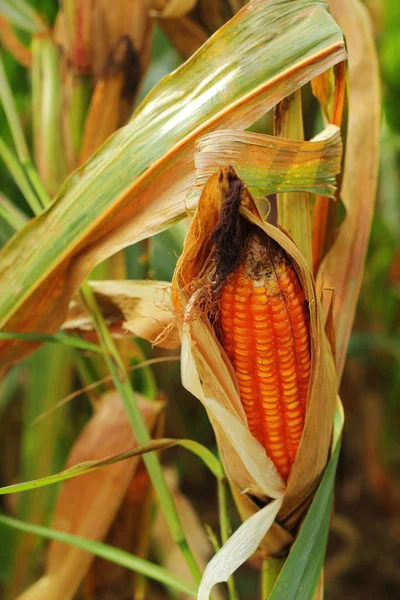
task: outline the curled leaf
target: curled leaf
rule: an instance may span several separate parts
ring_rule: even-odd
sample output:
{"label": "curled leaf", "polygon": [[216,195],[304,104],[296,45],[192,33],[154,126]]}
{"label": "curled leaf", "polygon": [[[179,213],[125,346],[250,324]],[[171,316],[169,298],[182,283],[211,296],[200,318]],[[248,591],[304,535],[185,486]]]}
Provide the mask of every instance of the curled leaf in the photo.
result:
{"label": "curled leaf", "polygon": [[188,201],[192,202],[194,198],[198,198],[205,183],[216,170],[216,166],[232,166],[245,182],[250,192],[256,195],[268,195],[272,193],[295,191],[306,191],[334,198],[336,183],[335,177],[340,171],[342,148],[340,129],[330,124],[327,128],[310,141],[299,141],[244,131],[230,130],[220,130],[204,136],[197,141],[198,153],[194,156],[197,173],[196,186],[189,195]]}
{"label": "curled leaf", "polygon": [[[250,434],[232,365],[221,345],[212,325],[215,308],[212,287],[218,277],[212,236],[224,206],[238,189],[239,180],[232,168],[226,167],[210,178],[204,189],[174,275],[172,297],[178,317],[182,339],[182,379],[184,386],[204,403],[214,427],[228,476],[244,493],[249,492],[265,500],[265,496],[276,497],[284,491],[284,498],[279,518],[284,520],[301,506],[315,489],[326,464],[330,447],[336,396],[335,370],[331,350],[325,334],[322,312],[311,273],[297,247],[283,232],[262,220],[246,187],[240,194],[240,219],[261,230],[285,252],[297,274],[308,304],[310,320],[311,355],[311,370],[304,427],[297,453],[285,488],[273,463],[261,444]],[[259,471],[248,463],[250,455]]]}
{"label": "curled leaf", "polygon": [[208,600],[213,586],[217,583],[227,581],[232,573],[244,563],[247,558],[253,554],[269,529],[278,513],[282,503],[282,497],[273,501],[267,505],[242,524],[238,529],[207,565],[198,592],[198,600]]}
{"label": "curled leaf", "polygon": [[[93,281],[89,282],[103,315],[110,326],[114,335],[124,335],[129,332],[136,336],[148,340],[158,346],[169,349],[177,348],[180,344],[179,334],[174,322],[170,297],[170,284],[166,282],[140,281],[113,281]],[[78,299],[71,303],[66,322],[62,325],[64,329],[79,329],[85,331],[93,329],[93,323],[85,307]]]}

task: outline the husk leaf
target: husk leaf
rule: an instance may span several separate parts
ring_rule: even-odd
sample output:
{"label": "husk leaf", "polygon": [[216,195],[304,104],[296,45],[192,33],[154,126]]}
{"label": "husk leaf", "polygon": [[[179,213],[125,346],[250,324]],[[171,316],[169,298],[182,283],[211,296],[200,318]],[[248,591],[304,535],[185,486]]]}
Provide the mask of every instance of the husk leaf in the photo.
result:
{"label": "husk leaf", "polygon": [[[229,192],[231,181],[238,178],[232,168],[224,167],[209,179],[205,187],[185,243],[183,254],[178,261],[172,285],[174,306],[178,313],[184,312],[183,321],[180,327],[182,339],[182,381],[184,386],[203,402],[209,413],[219,439],[223,434],[225,442],[221,447],[226,469],[231,479],[244,491],[243,480],[248,482],[249,468],[243,468],[249,453],[249,447],[254,448],[255,460],[265,462],[265,452],[255,439],[250,443],[245,432],[251,436],[240,400],[236,378],[231,364],[219,342],[199,301],[199,293],[203,294],[213,275],[213,250],[210,238],[217,222],[223,202]],[[308,303],[310,314],[311,348],[311,373],[306,416],[302,439],[288,480],[280,518],[284,519],[297,509],[315,489],[328,457],[332,430],[336,395],[335,370],[330,346],[325,334],[321,307],[310,271],[296,246],[287,235],[272,225],[263,222],[248,191],[243,190],[241,215],[261,229],[281,246],[289,257],[297,273]],[[270,466],[268,470],[271,488],[275,495],[271,494],[252,469],[253,482],[248,487],[254,495],[276,497],[276,479],[272,484],[275,468]],[[265,478],[266,467],[260,463],[260,470]],[[255,450],[259,446],[260,453]]]}
{"label": "husk leaf", "polygon": [[[170,283],[150,281],[125,281],[112,280],[108,281],[90,281],[89,284],[93,291],[101,311],[114,336],[120,336],[130,332],[135,336],[145,339],[158,346],[169,349],[177,348],[180,344],[179,334],[174,321],[170,296]],[[84,331],[93,331],[93,322],[85,307],[80,300],[76,299],[71,303],[67,317],[62,327],[64,329],[76,329]]]}
{"label": "husk leaf", "polygon": [[339,127],[328,125],[322,132],[309,141],[301,141],[245,131],[229,130],[222,130],[211,133],[199,139],[196,145],[199,151],[194,155],[197,174],[195,187],[188,195],[188,204],[198,199],[206,181],[215,171],[215,166],[232,166],[240,177],[245,181],[250,192],[254,195],[267,195],[274,193],[287,192],[295,190],[323,194],[328,197],[333,197],[336,186],[336,176],[340,170],[342,147]]}
{"label": "husk leaf", "polygon": [[260,510],[238,528],[224,545],[208,564],[204,572],[203,577],[198,592],[198,600],[208,600],[212,588],[216,583],[227,581],[232,573],[250,556],[255,552],[259,544],[271,526],[282,504],[282,498],[278,498]]}
{"label": "husk leaf", "polygon": [[[286,486],[259,442],[251,435],[240,399],[236,378],[231,364],[219,342],[209,320],[208,313],[213,303],[207,288],[211,289],[215,271],[212,243],[210,239],[222,207],[237,176],[231,167],[222,167],[206,184],[186,240],[183,253],[178,262],[172,284],[174,305],[182,338],[182,384],[203,403],[208,413],[216,435],[222,459],[229,479],[243,495],[253,495],[264,503],[268,497],[278,499],[261,509],[270,515],[278,507],[269,525],[261,536],[258,525],[253,529],[260,513],[256,510],[242,526],[241,532],[248,532],[252,553],[258,547],[276,516],[280,522],[289,522],[291,527],[297,523],[308,504],[305,502],[315,491],[327,462],[331,444],[336,398],[336,375],[331,349],[324,330],[323,313],[310,270],[296,246],[287,235],[272,225],[263,222],[248,190],[244,188],[241,195],[241,215],[272,238],[284,249],[297,273],[308,303],[310,315],[311,349],[311,373],[303,435]],[[198,597],[206,599],[213,583],[224,580],[241,562],[235,562],[241,553],[236,554],[230,568],[225,555],[229,542],[211,562],[206,574]],[[242,514],[251,512],[251,508],[245,499]],[[240,507],[240,494],[234,495]],[[289,519],[295,513],[295,519]]]}

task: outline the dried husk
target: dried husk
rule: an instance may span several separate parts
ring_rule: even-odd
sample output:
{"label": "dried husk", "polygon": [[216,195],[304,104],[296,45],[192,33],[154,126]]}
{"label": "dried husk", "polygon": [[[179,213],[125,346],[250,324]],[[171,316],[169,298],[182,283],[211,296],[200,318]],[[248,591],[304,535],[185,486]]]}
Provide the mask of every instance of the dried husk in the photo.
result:
{"label": "dried husk", "polygon": [[[96,540],[103,540],[113,520],[140,461],[138,456],[128,461],[121,461],[90,473],[69,479],[63,483],[57,503],[52,523],[53,528]],[[110,391],[103,395],[94,415],[84,429],[72,449],[67,463],[67,467],[83,462],[104,458],[107,454],[125,451],[137,444],[120,398],[116,392]],[[20,600],[67,600],[74,597],[94,558],[91,554],[80,549],[52,540],[47,553],[45,571],[44,575],[20,596]],[[159,402],[150,402],[139,396],[139,404],[148,427],[153,430],[159,417],[162,406]]]}
{"label": "dried husk", "polygon": [[[176,310],[181,314],[180,328],[182,339],[182,376],[184,385],[204,403],[216,428],[223,427],[225,441],[234,429],[237,435],[228,445],[224,443],[221,448],[229,476],[244,492],[243,480],[248,482],[251,492],[260,498],[277,497],[279,477],[273,465],[269,465],[268,484],[265,479],[266,475],[264,450],[249,432],[245,415],[241,404],[235,375],[231,364],[216,336],[206,315],[201,313],[199,305],[199,292],[213,276],[213,263],[211,235],[218,221],[221,209],[230,189],[229,179],[238,179],[232,168],[226,167],[211,177],[205,187],[185,243],[183,254],[178,262],[173,281],[173,299]],[[320,302],[316,294],[313,278],[298,249],[285,233],[270,224],[263,222],[249,193],[245,188],[242,194],[241,214],[273,239],[284,249],[297,273],[309,305],[312,361],[306,418],[302,439],[285,490],[285,498],[279,517],[284,519],[300,506],[313,491],[326,464],[330,445],[335,405],[335,370],[330,346],[325,334]],[[263,475],[249,484],[249,469],[244,467],[250,447],[254,450],[255,461]],[[279,489],[283,490],[282,481]]]}
{"label": "dried husk", "polygon": [[317,275],[317,284],[335,288],[335,300],[333,311],[336,333],[336,359],[339,384],[342,375],[362,279],[375,203],[378,175],[381,116],[379,66],[371,21],[365,6],[358,0],[329,0],[328,4],[333,16],[345,33],[349,54],[349,118],[343,181],[341,192],[341,198],[346,209],[346,216],[333,246],[324,259]]}
{"label": "dried husk", "polygon": [[[236,533],[242,532],[236,541],[237,547],[246,539],[247,554],[244,560],[255,551],[276,517],[279,523],[291,528],[299,522],[320,479],[327,462],[331,444],[336,398],[336,379],[334,362],[329,342],[325,333],[322,310],[311,273],[297,247],[284,232],[262,220],[248,191],[244,188],[241,195],[241,215],[272,238],[284,249],[297,273],[309,306],[311,342],[311,373],[303,435],[286,486],[262,446],[250,433],[239,395],[237,383],[233,368],[210,323],[208,315],[213,300],[209,293],[215,273],[211,235],[219,219],[221,209],[237,176],[231,167],[223,167],[206,184],[184,246],[183,254],[179,259],[172,284],[172,295],[182,341],[182,384],[204,404],[215,432],[227,476],[236,490],[235,498],[242,516],[253,514]],[[198,597],[206,599],[214,582],[223,580],[227,572],[222,565],[229,555],[230,540],[219,553],[219,559],[210,562],[203,579],[207,581]],[[255,497],[265,506],[260,511],[250,497]],[[291,541],[278,533],[278,537],[283,547]],[[240,563],[236,564],[240,552],[230,563],[233,571]],[[258,522],[269,523],[265,531]],[[266,548],[271,547],[267,537]],[[271,498],[277,499],[268,503]]]}
{"label": "dried husk", "polygon": [[161,18],[175,18],[180,17],[185,15],[189,12],[196,6],[197,0],[153,0],[152,4],[152,8],[150,11],[151,16]]}
{"label": "dried husk", "polygon": [[[179,334],[174,322],[170,297],[170,283],[150,281],[127,281],[111,280],[109,281],[93,281],[89,282],[102,313],[114,336],[123,336],[129,333],[148,340],[155,345],[168,349],[178,348],[180,344]],[[70,305],[68,314],[62,328],[86,331],[93,331],[93,323],[91,318],[82,302],[77,297]]]}

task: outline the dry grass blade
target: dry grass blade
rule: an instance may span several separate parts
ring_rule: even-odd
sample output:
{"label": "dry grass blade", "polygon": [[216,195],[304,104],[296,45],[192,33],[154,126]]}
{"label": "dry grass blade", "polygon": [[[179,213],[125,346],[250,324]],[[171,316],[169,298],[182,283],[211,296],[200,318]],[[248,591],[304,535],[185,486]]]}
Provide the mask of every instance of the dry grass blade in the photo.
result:
{"label": "dry grass blade", "polygon": [[328,0],[333,15],[343,30],[346,36],[349,55],[349,90],[350,102],[348,132],[343,182],[341,196],[346,209],[346,218],[340,229],[336,242],[323,262],[320,269],[317,282],[322,287],[335,288],[334,320],[336,328],[336,359],[338,378],[340,380],[343,369],[361,283],[371,224],[374,210],[378,171],[379,140],[380,130],[380,101],[379,70],[373,34],[368,14],[362,4],[357,0],[350,2],[346,0]]}
{"label": "dry grass blade", "polygon": [[[112,381],[112,376],[109,375],[73,392],[54,405],[51,409],[43,413],[36,419],[31,422],[29,426],[33,427],[42,420],[47,418],[53,411],[57,410],[75,398],[85,393],[96,389],[100,385]],[[160,363],[180,361],[180,356],[168,356],[166,357],[161,357],[147,360],[135,365],[129,367],[128,371],[134,371],[151,365]]]}
{"label": "dry grass blade", "polygon": [[[158,346],[169,349],[177,348],[180,344],[179,334],[174,321],[170,297],[170,284],[166,282],[140,281],[113,281],[91,281],[90,285],[95,294],[99,306],[114,335],[123,335],[129,332],[136,336],[147,340]],[[93,324],[89,315],[80,301],[76,300],[71,304],[67,319],[61,328],[66,329],[76,329],[84,331],[93,331]]]}

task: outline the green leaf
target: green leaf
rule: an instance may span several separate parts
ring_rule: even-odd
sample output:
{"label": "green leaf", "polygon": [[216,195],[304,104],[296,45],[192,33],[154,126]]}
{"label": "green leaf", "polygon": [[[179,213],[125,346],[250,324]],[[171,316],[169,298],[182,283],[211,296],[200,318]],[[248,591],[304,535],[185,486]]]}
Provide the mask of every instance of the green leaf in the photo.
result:
{"label": "green leaf", "polygon": [[[32,210],[35,214],[39,214],[42,208],[40,203],[31,185],[24,169],[22,165],[11,149],[1,137],[0,139],[0,156],[10,174],[24,196]],[[17,230],[21,229],[26,223],[27,219],[24,223],[19,223]]]}
{"label": "green leaf", "polygon": [[340,171],[342,148],[340,128],[331,125],[310,141],[297,141],[293,139],[233,130],[221,130],[200,138],[197,143],[199,150],[195,157],[197,171],[196,186],[189,194],[189,199],[198,198],[204,185],[210,176],[216,172],[216,166],[232,166],[244,181],[253,195],[269,195],[273,193],[296,191],[305,191],[330,197],[334,197],[336,186],[336,176]]}
{"label": "green leaf", "polygon": [[46,26],[42,19],[26,1],[22,0],[0,0],[0,14],[6,17],[12,24],[21,29],[33,33],[45,32]]}
{"label": "green leaf", "polygon": [[168,449],[176,446],[180,446],[194,453],[202,460],[215,476],[217,479],[222,480],[224,475],[220,462],[206,447],[192,440],[183,440],[163,438],[154,440],[146,444],[140,445],[125,452],[106,457],[101,460],[86,461],[73,466],[59,473],[45,477],[32,481],[16,484],[0,488],[0,495],[15,493],[38,488],[92,472],[98,469],[132,457],[145,454],[151,452]]}
{"label": "green leaf", "polygon": [[127,552],[100,542],[91,540],[78,536],[55,530],[42,526],[30,524],[4,515],[0,513],[0,523],[27,533],[34,534],[74,546],[87,551],[94,555],[119,565],[157,581],[168,587],[171,587],[196,599],[196,589],[190,584],[163,568],[148,561],[132,555]]}
{"label": "green leaf", "polygon": [[340,438],[343,422],[341,410],[337,409],[335,416],[334,443],[334,450],[319,487],[303,523],[299,534],[273,588],[268,600],[313,600],[316,591],[324,560],[332,511],[335,477],[340,450]]}
{"label": "green leaf", "polygon": [[[0,194],[0,217],[6,221],[16,232],[23,227],[29,220],[25,213],[17,207],[9,200],[4,195]],[[0,140],[0,155],[1,153],[1,138]]]}
{"label": "green leaf", "polygon": [[0,340],[22,340],[36,342],[48,342],[60,344],[65,346],[97,353],[104,353],[104,350],[99,346],[77,337],[70,336],[60,333],[52,335],[50,334],[30,333],[0,332]]}
{"label": "green leaf", "polygon": [[[185,194],[195,181],[193,154],[196,139],[211,131],[225,127],[246,128],[289,93],[346,57],[342,34],[321,0],[255,0],[246,6],[211,38],[189,61],[159,83],[136,110],[130,122],[110,138],[88,163],[70,177],[49,209],[25,228],[3,249],[0,284],[4,290],[0,299],[1,324],[12,330],[53,332],[60,326],[73,293],[94,266],[121,248],[168,228],[186,215]],[[22,349],[14,345],[7,359],[21,357]]]}
{"label": "green leaf", "polygon": [[[50,409],[70,391],[72,383],[70,364],[70,352],[65,347],[59,346],[55,348],[45,344],[25,362],[29,372],[29,384],[24,397],[20,446],[19,475],[24,478],[39,478],[50,472],[62,468],[66,459],[68,428],[65,410],[53,412],[46,422],[43,422],[34,429],[30,425],[33,420]],[[50,520],[57,492],[57,488],[51,487],[26,493],[17,497],[14,515],[21,519],[46,524]],[[12,557],[12,575],[10,582],[9,592],[12,597],[16,595],[21,581],[24,581],[32,563],[32,559],[37,556],[38,547],[32,537],[17,532],[10,550]]]}

